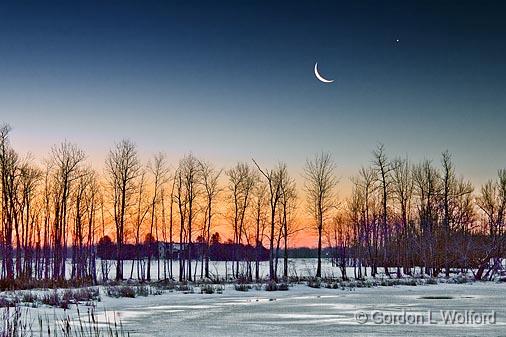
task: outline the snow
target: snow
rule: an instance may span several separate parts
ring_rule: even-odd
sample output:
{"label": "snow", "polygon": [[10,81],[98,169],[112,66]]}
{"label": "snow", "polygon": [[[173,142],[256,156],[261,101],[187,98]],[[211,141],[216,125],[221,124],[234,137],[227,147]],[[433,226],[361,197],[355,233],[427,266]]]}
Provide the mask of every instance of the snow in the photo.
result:
{"label": "snow", "polygon": [[[201,294],[197,291],[193,294],[184,294],[180,292],[169,292],[156,296],[129,298],[111,298],[102,294],[102,302],[97,304],[98,319],[105,322],[108,315],[110,322],[115,314],[132,336],[228,336],[233,337],[276,336],[436,336],[475,335],[484,336],[497,336],[503,334],[506,322],[504,284],[488,283],[446,284],[415,286],[402,286],[367,288],[351,290],[311,288],[301,284],[295,285],[288,291],[271,292],[253,289],[247,292],[235,291],[231,285],[226,286],[222,294]],[[408,325],[404,324],[359,324],[355,318],[357,312],[372,313],[376,311],[425,315],[431,311],[437,324]],[[483,325],[469,324],[443,325],[440,310],[449,310],[483,312],[496,312],[496,323]],[[46,308],[42,310],[50,315],[77,315],[75,308],[67,311]],[[31,310],[32,314],[40,312],[40,308]],[[436,299],[439,297],[450,297],[450,299]],[[86,310],[81,307],[81,314]]]}
{"label": "snow", "polygon": [[[317,267],[317,258],[292,258],[288,260],[289,267],[288,270],[290,276],[307,277],[314,277]],[[219,278],[224,279],[226,275],[230,278],[232,273],[232,262],[216,261],[209,261],[209,268],[211,279]],[[97,277],[99,281],[103,280],[102,267],[102,261],[108,271],[108,280],[114,280],[116,272],[116,261],[97,259],[96,263]],[[322,258],[322,278],[337,278],[342,276],[340,268],[332,265],[331,260],[327,258]],[[159,269],[157,260],[151,260],[151,280],[163,279],[169,275],[169,264],[168,260],[165,270],[163,261],[161,260]],[[133,268],[132,279],[138,279],[137,268],[137,261],[125,260],[123,263],[123,275],[125,279],[130,278],[133,263]],[[195,276],[199,279],[201,274],[201,261],[192,260],[192,277]],[[264,278],[268,277],[269,271],[269,261],[260,261],[260,277]],[[174,279],[178,279],[179,273],[179,262],[174,260],[172,270]],[[66,266],[66,278],[71,278],[71,261],[68,260]],[[247,267],[246,262],[239,262],[239,268],[240,274],[245,273]],[[347,276],[351,278],[354,276],[354,267],[347,267]],[[278,264],[278,274],[283,273],[283,261],[280,257]],[[382,277],[383,273],[383,269],[379,267],[377,277]],[[147,268],[147,259],[142,262],[144,270]],[[372,270],[367,267],[367,275],[370,276]],[[417,267],[413,274],[418,275],[419,270]],[[253,273],[254,275],[254,262],[252,262]],[[389,270],[395,272],[394,267]]]}
{"label": "snow", "polygon": [[[201,294],[197,286],[194,293],[172,292],[167,291],[161,295],[131,298],[110,298],[105,293],[105,289],[101,287],[101,301],[96,304],[97,317],[104,325],[117,317],[131,336],[152,337],[193,336],[220,337],[287,336],[444,336],[466,335],[475,336],[495,336],[504,335],[506,320],[506,307],[505,284],[490,282],[473,282],[462,284],[440,283],[436,285],[400,286],[343,289],[311,288],[303,284],[292,285],[288,291],[270,292],[253,288],[246,292],[236,291],[231,283],[226,285],[222,294]],[[495,312],[495,324],[443,324],[443,314],[453,310],[461,314],[467,311],[486,314]],[[430,313],[432,321],[421,324],[375,324],[371,316],[378,311],[386,316],[419,315],[428,318]],[[77,316],[77,311],[74,306],[69,310],[41,307],[28,309],[33,317],[40,315],[50,319],[66,315]],[[292,261],[293,269],[300,276],[312,276],[316,262],[312,259]],[[325,260],[323,268],[325,275],[341,276],[338,270]],[[369,316],[367,324],[360,324],[356,317],[357,313],[364,313]],[[224,276],[224,263],[213,262],[220,276]],[[81,316],[88,310],[81,305]],[[267,265],[263,264],[263,274],[266,275]],[[353,276],[353,268],[349,268],[349,276]],[[175,263],[174,272],[179,269]]]}
{"label": "snow", "polygon": [[[290,276],[309,277],[314,277],[317,267],[317,258],[297,258],[288,260],[289,268],[288,269]],[[218,277],[224,279],[226,273],[230,278],[232,271],[232,262],[225,263],[224,261],[210,261],[209,266],[210,276],[214,279]],[[339,268],[332,265],[331,260],[326,258],[322,260],[322,277],[336,278],[342,276]],[[168,263],[164,271],[163,261],[160,261],[160,268],[158,268],[158,264],[156,260],[151,260],[151,280],[158,280],[158,274],[160,274],[160,279],[164,279],[164,273],[169,276]],[[123,262],[123,273],[125,278],[129,278],[132,267],[133,262],[134,266],[132,275],[134,279],[138,279],[137,268],[137,262],[129,260]],[[267,277],[269,273],[269,261],[260,261],[260,277],[263,278]],[[104,261],[108,267],[108,279],[114,279],[115,275],[115,261]],[[201,273],[201,261],[192,261],[192,266],[193,274],[199,278]],[[173,261],[173,276],[176,280],[179,275],[179,261]],[[102,280],[101,264],[101,260],[97,259],[96,268],[97,266],[97,277]],[[246,262],[240,262],[239,267],[240,274],[246,271]],[[283,260],[279,258],[278,267],[278,274],[281,274],[283,270]],[[353,277],[353,267],[347,267],[347,273],[349,277]],[[70,277],[71,264],[67,265],[67,277]],[[252,263],[253,272],[254,274],[254,263]],[[370,275],[370,268],[367,273]]]}

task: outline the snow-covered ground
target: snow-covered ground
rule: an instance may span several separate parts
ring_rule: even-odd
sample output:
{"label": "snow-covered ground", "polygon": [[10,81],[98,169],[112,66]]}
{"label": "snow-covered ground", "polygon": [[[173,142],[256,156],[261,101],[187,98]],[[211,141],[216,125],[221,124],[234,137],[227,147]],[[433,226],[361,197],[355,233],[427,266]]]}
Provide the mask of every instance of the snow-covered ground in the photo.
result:
{"label": "snow-covered ground", "polygon": [[[506,334],[506,300],[504,285],[491,283],[475,283],[471,284],[451,285],[444,284],[412,287],[407,286],[358,289],[353,291],[347,290],[314,289],[302,285],[298,285],[285,292],[271,292],[251,290],[244,293],[227,288],[223,294],[204,295],[200,294],[177,294],[173,293],[129,300],[107,298],[98,306],[111,311],[116,311],[128,330],[135,332],[135,336],[288,336],[451,336],[460,335],[483,336],[497,336]],[[443,324],[440,310],[455,310],[460,313],[469,310],[484,313],[495,312],[495,324]],[[359,312],[369,316],[369,320],[381,321],[381,311],[385,311],[383,319],[405,312],[407,316],[418,313],[428,319],[426,323],[416,325],[406,324],[378,324],[371,322],[360,324],[355,316]],[[430,310],[432,314],[432,323],[428,323]],[[445,299],[436,299],[439,297],[449,297]]]}
{"label": "snow-covered ground", "polygon": [[[317,258],[293,258],[288,260],[288,271],[290,276],[307,277],[314,277],[317,269]],[[216,261],[210,261],[209,266],[210,276],[214,279],[218,278],[224,279],[226,275],[230,278],[232,274],[232,262]],[[333,278],[342,277],[340,270],[337,266],[333,266],[330,259],[322,258],[322,278]],[[158,266],[158,262],[155,260],[151,262],[151,280],[157,280],[159,275],[161,280],[170,275],[168,262],[164,269],[163,261],[160,261],[160,266]],[[123,262],[123,270],[124,278],[129,278],[131,274],[134,279],[138,279],[137,266],[137,261],[128,260]],[[104,261],[105,270],[108,270],[108,279],[115,279],[115,261]],[[200,261],[192,261],[192,275],[199,279],[202,271],[202,265]],[[261,278],[268,277],[269,271],[269,261],[261,261],[259,274]],[[177,279],[179,275],[179,262],[174,260],[172,270],[174,279]],[[97,277],[101,280],[103,279],[102,262],[99,258],[97,261]],[[239,270],[241,274],[245,273],[247,266],[245,262],[239,262]],[[278,274],[281,275],[283,271],[283,260],[279,258],[278,265]],[[354,277],[354,267],[347,267],[347,277]],[[71,273],[70,260],[67,266],[67,278]],[[145,260],[143,267],[145,271],[147,267]],[[381,275],[382,269],[383,268],[377,268]],[[370,276],[370,268],[368,268],[368,276]],[[254,276],[254,262],[252,265]]]}
{"label": "snow-covered ground", "polygon": [[[131,298],[113,298],[106,296],[105,287],[100,287],[102,301],[96,304],[96,312],[100,321],[113,321],[113,312],[132,336],[203,336],[237,337],[270,336],[465,336],[506,336],[506,283],[473,282],[464,284],[440,283],[436,285],[400,286],[387,286],[367,288],[339,289],[311,288],[304,284],[292,285],[288,291],[270,292],[253,288],[246,292],[235,291],[233,284],[226,285],[222,294],[201,294],[197,285],[194,293],[172,292],[167,291],[161,295]],[[50,320],[68,315],[75,317],[78,313],[74,305],[68,311],[41,306],[27,309],[33,319],[42,316]],[[316,266],[316,259],[296,259],[290,261],[290,275],[313,276]],[[328,260],[324,260],[323,276],[341,277],[339,269],[331,265]],[[211,262],[211,270],[222,278],[225,274],[224,262]],[[268,269],[267,263],[262,263],[262,275],[266,277]],[[125,277],[129,275],[130,261],[125,267]],[[156,262],[154,260],[152,274],[157,275]],[[353,268],[348,268],[348,276],[353,277]],[[85,316],[86,308],[81,306],[81,316]],[[174,263],[174,272],[178,271],[178,264]],[[226,269],[231,272],[230,262]],[[486,320],[480,324],[477,319]]]}
{"label": "snow-covered ground", "polygon": [[[168,292],[162,295],[133,298],[112,298],[102,295],[102,302],[98,303],[96,308],[99,320],[105,321],[105,314],[112,320],[113,313],[121,320],[125,328],[133,336],[218,336],[223,337],[284,336],[289,337],[308,336],[506,336],[506,306],[505,285],[491,282],[485,283],[476,282],[465,284],[449,284],[363,288],[352,290],[310,288],[304,285],[295,285],[288,291],[270,292],[252,289],[247,292],[238,292],[229,284],[222,294],[184,294],[180,292]],[[75,308],[65,312],[61,309],[31,309],[32,315],[43,312],[50,315],[76,315]],[[469,318],[464,322],[443,322],[454,311],[465,315],[467,309]],[[477,324],[471,320],[477,317],[489,317],[487,324]],[[409,318],[416,317],[418,324],[403,323],[402,316]],[[488,316],[494,312],[493,320]],[[365,316],[368,321],[362,325]],[[388,324],[396,319],[396,324]]]}
{"label": "snow-covered ground", "polygon": [[[300,258],[296,259],[289,259],[289,274],[292,276],[300,276],[311,277],[315,275],[317,264],[317,259],[313,258]],[[209,261],[209,269],[211,277],[215,279],[219,277],[221,279],[225,278],[225,275],[232,276],[232,262],[216,261]],[[162,280],[165,275],[169,275],[169,267],[168,263],[164,266],[163,261],[160,261],[160,267],[155,259],[151,263],[151,278],[154,280],[158,279],[158,274]],[[322,259],[322,276],[327,277],[340,277],[341,275],[338,267],[332,265],[329,259]],[[124,277],[129,278],[131,274],[134,279],[138,278],[137,268],[138,261],[127,260],[123,262]],[[115,261],[104,261],[104,265],[108,271],[108,279],[114,279],[115,275]],[[192,276],[196,275],[199,279],[202,269],[202,262],[193,260],[192,263]],[[269,270],[269,261],[260,261],[260,277],[267,277]],[[179,261],[173,261],[172,270],[174,279],[177,279],[179,275]],[[99,279],[103,279],[102,262],[99,258],[97,261],[97,275]],[[239,269],[240,273],[244,273],[247,266],[245,262],[239,262]],[[281,274],[283,270],[283,260],[279,258],[278,267],[278,273]],[[67,268],[67,276],[70,276],[71,266],[69,261]],[[147,267],[145,260],[142,265],[145,271]],[[348,268],[349,271],[353,274],[353,268]],[[252,267],[254,268],[254,262]]]}
{"label": "snow-covered ground", "polygon": [[[288,268],[289,276],[308,277],[314,277],[317,269],[317,258],[292,258],[288,260]],[[219,279],[232,278],[232,266],[233,262],[215,261],[210,261],[209,266],[210,275],[213,280]],[[103,260],[97,259],[96,263],[97,275],[99,281],[104,280],[104,273],[107,273],[107,278],[111,280],[115,279],[116,271],[116,261],[110,260]],[[151,280],[155,280],[169,278],[170,272],[169,260],[164,266],[164,261],[151,260]],[[340,268],[332,264],[330,258],[322,258],[322,278],[335,278],[342,277]],[[137,261],[129,260],[123,261],[123,275],[125,279],[139,279],[137,271],[140,270]],[[203,272],[201,261],[192,260],[192,277],[198,280]],[[259,274],[262,279],[268,277],[269,271],[269,261],[261,261]],[[172,273],[173,279],[178,279],[179,273],[179,261],[175,260],[172,264]],[[239,262],[239,274],[245,274],[247,266],[246,262]],[[66,277],[70,279],[72,267],[71,261],[67,260],[67,268]],[[278,275],[283,274],[283,259],[280,258],[278,262]],[[353,267],[347,267],[347,276],[351,278],[355,276]],[[147,261],[143,260],[142,267],[146,276]],[[383,272],[383,268],[379,267],[377,277],[382,277]],[[420,269],[416,268],[412,270],[415,275],[419,274]],[[371,270],[367,267],[367,276],[371,277]],[[390,272],[395,273],[396,269],[391,267]],[[254,263],[252,263],[253,275],[255,271]],[[187,266],[185,266],[185,271],[187,270]]]}

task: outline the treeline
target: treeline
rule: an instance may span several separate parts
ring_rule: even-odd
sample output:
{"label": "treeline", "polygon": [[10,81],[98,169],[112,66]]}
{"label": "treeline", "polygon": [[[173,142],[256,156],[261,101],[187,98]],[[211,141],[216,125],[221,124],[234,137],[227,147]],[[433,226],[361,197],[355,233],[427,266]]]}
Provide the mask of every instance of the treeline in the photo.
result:
{"label": "treeline", "polygon": [[[196,241],[192,246],[191,258],[194,260],[201,260],[208,248],[208,256],[211,261],[233,261],[237,258],[242,261],[253,260],[256,256],[256,247],[242,244],[238,246],[232,243],[211,242],[209,248],[203,243]],[[174,260],[187,255],[188,244],[171,252],[169,249],[170,243],[164,242],[146,242],[139,244],[125,244],[121,256],[122,260],[134,260],[140,257],[145,260],[150,257],[153,259],[167,259],[171,255]],[[96,247],[97,257],[103,260],[111,260],[116,259],[116,248],[114,243],[108,236],[100,239]],[[268,260],[268,251],[265,247],[260,247],[259,261],[264,261]],[[294,249],[289,249],[289,258],[290,252]],[[240,253],[237,256],[236,250]]]}
{"label": "treeline", "polygon": [[[277,277],[280,256],[284,250],[283,275],[287,278],[288,262],[287,248],[290,239],[295,232],[295,184],[284,164],[279,164],[275,169],[262,171],[247,163],[239,163],[227,170],[217,169],[210,163],[199,159],[190,153],[180,160],[171,172],[165,155],[158,153],[147,163],[141,163],[136,147],[130,140],[123,140],[114,145],[107,155],[104,171],[99,173],[87,162],[85,153],[75,144],[66,141],[52,147],[48,157],[41,161],[17,154],[9,139],[11,128],[5,124],[0,126],[1,226],[1,278],[8,280],[20,279],[87,280],[96,284],[100,272],[107,279],[110,261],[97,259],[96,246],[98,238],[110,237],[114,246],[115,278],[119,280],[132,276],[133,272],[124,270],[124,259],[131,244],[135,247],[134,268],[140,271],[139,278],[149,280],[153,277],[151,267],[155,254],[143,254],[147,242],[167,242],[170,253],[183,246],[176,258],[173,254],[164,254],[163,258],[157,258],[157,277],[192,281],[199,263],[201,267],[200,277],[209,277],[209,261],[212,254],[231,254],[233,276],[237,277],[246,269],[248,279],[260,279],[260,262],[266,258],[264,244],[268,241],[271,278]],[[233,236],[221,252],[212,252],[213,240],[218,244],[219,238],[213,236],[216,218],[225,223]]]}
{"label": "treeline", "polygon": [[[280,162],[270,169],[255,162],[240,162],[224,171],[190,153],[176,163],[169,163],[166,156],[159,153],[146,163],[141,163],[135,144],[128,140],[121,140],[109,150],[103,172],[94,171],[80,147],[67,141],[52,147],[48,157],[41,161],[17,154],[9,139],[10,127],[3,124],[0,129],[1,221],[1,277],[6,280],[23,279],[83,279],[96,283],[100,272],[110,260],[98,259],[96,247],[99,239],[109,237],[111,249],[108,256],[114,258],[115,278],[119,280],[132,277],[132,270],[124,270],[125,256],[134,260],[131,268],[139,271],[138,277],[146,281],[154,277],[151,267],[155,258],[158,265],[156,277],[192,281],[196,276],[209,277],[209,262],[220,242],[214,233],[219,225],[232,235],[226,248],[232,276],[260,280],[260,263],[268,250],[269,279],[288,278],[289,246],[296,232],[316,233],[316,256],[318,260],[315,276],[322,277],[322,256],[331,256],[346,277],[346,265],[355,266],[355,277],[363,277],[369,270],[374,277],[380,268],[391,276],[411,273],[416,266],[429,275],[449,274],[452,267],[475,268],[476,277],[489,276],[499,269],[504,251],[504,223],[506,203],[506,170],[499,170],[497,178],[488,182],[476,192],[470,182],[457,175],[450,154],[445,151],[437,164],[428,160],[413,164],[404,158],[388,158],[382,145],[373,152],[372,165],[362,168],[353,180],[353,193],[347,200],[338,201],[336,167],[330,154],[322,153],[308,159],[303,172],[304,186],[299,190],[285,163]],[[170,254],[145,254],[145,246],[161,242],[167,243]]]}
{"label": "treeline", "polygon": [[383,267],[387,275],[411,274],[415,266],[421,268],[421,272],[433,276],[443,274],[448,277],[453,268],[463,272],[472,271],[476,279],[489,278],[502,269],[502,259],[504,255],[504,229],[506,205],[506,169],[499,170],[495,179],[489,181],[476,192],[470,181],[457,174],[449,151],[442,152],[439,164],[428,160],[413,164],[406,158],[387,159],[384,147],[380,146],[373,153],[372,165],[361,168],[358,175],[353,178],[353,193],[334,215],[328,227],[327,240],[336,250],[333,256],[341,267],[342,273],[346,275],[345,267],[352,259],[354,268],[354,276],[360,278],[367,275],[367,266],[371,267],[372,277],[378,272],[378,267]]}

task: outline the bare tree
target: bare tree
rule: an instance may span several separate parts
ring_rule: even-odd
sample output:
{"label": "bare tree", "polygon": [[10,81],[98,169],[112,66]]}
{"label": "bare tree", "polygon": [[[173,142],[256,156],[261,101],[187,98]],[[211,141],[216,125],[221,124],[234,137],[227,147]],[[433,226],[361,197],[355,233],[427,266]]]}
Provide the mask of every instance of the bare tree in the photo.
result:
{"label": "bare tree", "polygon": [[92,207],[87,201],[89,190],[92,183],[93,175],[91,169],[85,168],[81,168],[78,174],[79,176],[76,182],[73,195],[73,204],[74,208],[73,217],[74,221],[72,240],[72,263],[71,278],[81,280],[87,276],[86,269],[87,264],[86,260],[87,251],[85,250],[86,242],[86,233],[85,233],[87,218],[89,214],[89,208]]}
{"label": "bare tree", "polygon": [[50,234],[51,230],[53,199],[52,200],[53,183],[51,178],[52,166],[52,162],[49,160],[45,160],[45,166],[43,176],[43,180],[44,182],[42,206],[44,215],[43,236],[43,258],[44,272],[43,276],[46,280],[50,278],[51,249],[52,242]]}
{"label": "bare tree", "polygon": [[[362,250],[365,243],[367,248],[371,247],[366,244],[369,242],[366,238],[367,234],[365,228],[364,193],[356,181],[352,191],[351,196],[346,203],[346,213],[350,223],[353,227],[353,233],[355,240],[355,245],[357,248],[357,253],[355,257],[356,261],[354,264],[354,274],[355,278],[362,279],[362,267],[364,264],[364,259]],[[334,238],[337,247],[337,234],[334,230]],[[365,275],[367,275],[367,268],[365,268]],[[337,224],[334,220],[334,228]]]}
{"label": "bare tree", "polygon": [[413,191],[413,182],[410,165],[408,159],[395,158],[392,164],[393,168],[392,175],[392,188],[394,196],[400,206],[401,228],[399,232],[397,267],[397,276],[400,277],[400,266],[403,265],[403,273],[410,274],[407,260],[408,236],[408,228],[410,213],[410,207]]}
{"label": "bare tree", "polygon": [[489,180],[482,186],[480,194],[476,201],[478,206],[484,215],[489,239],[485,244],[484,252],[478,260],[478,268],[475,274],[476,279],[482,279],[485,269],[489,263],[490,259],[494,259],[494,263],[487,273],[494,273],[501,264],[501,258],[504,254],[505,244],[504,228],[506,220],[506,169],[499,169],[498,176],[496,181]]}
{"label": "bare tree", "polygon": [[[358,177],[351,179],[355,185],[350,202],[350,211],[357,212],[354,216],[357,228],[356,229],[357,239],[359,243],[358,249],[359,253],[359,257],[361,257],[361,241],[364,244],[368,254],[369,261],[371,265],[371,274],[374,278],[377,272],[379,247],[378,249],[378,236],[379,234],[376,222],[373,215],[375,203],[373,196],[378,188],[377,183],[377,172],[371,167],[361,167]],[[361,259],[359,258],[359,277],[361,277],[360,266],[361,268]],[[365,269],[365,276],[367,276],[367,269]]]}
{"label": "bare tree", "polygon": [[281,212],[281,225],[280,232],[283,238],[283,263],[284,261],[283,270],[283,277],[285,281],[288,281],[288,238],[299,230],[293,225],[293,218],[295,215],[297,194],[296,193],[296,187],[295,180],[289,176],[286,167],[285,167],[281,175],[280,184],[281,196],[280,200]]}
{"label": "bare tree", "polygon": [[90,169],[88,172],[88,188],[86,198],[86,208],[88,212],[87,219],[87,231],[88,269],[88,273],[94,285],[97,283],[96,264],[96,258],[95,241],[97,229],[98,227],[96,219],[96,215],[99,209],[99,203],[102,198],[99,181],[96,172]]}
{"label": "bare tree", "polygon": [[123,279],[123,273],[122,248],[125,238],[125,227],[127,212],[131,204],[135,190],[135,181],[139,174],[140,169],[140,165],[135,144],[128,140],[122,140],[111,149],[106,160],[106,167],[109,186],[112,192],[113,212],[116,234],[116,243],[117,247],[116,254],[116,279],[119,280]]}
{"label": "bare tree", "polygon": [[422,257],[423,265],[427,274],[432,275],[435,267],[435,246],[437,223],[439,198],[441,189],[440,182],[440,174],[439,170],[435,168],[429,160],[424,160],[423,162],[414,166],[413,168],[414,190],[418,199],[418,217],[420,233],[420,240],[419,247]]}
{"label": "bare tree", "polygon": [[17,174],[17,168],[19,159],[17,155],[10,145],[9,136],[11,129],[9,125],[4,124],[0,126],[0,165],[2,196],[2,210],[1,214],[2,218],[2,245],[4,250],[3,254],[3,269],[8,280],[14,279],[13,246],[13,231],[16,214],[15,204],[16,186],[15,182]]}
{"label": "bare tree", "polygon": [[254,164],[256,165],[261,174],[265,177],[269,192],[270,220],[269,253],[269,276],[270,280],[277,280],[277,276],[275,272],[274,263],[274,239],[275,235],[276,215],[276,211],[278,207],[279,200],[281,197],[281,173],[286,165],[282,163],[279,163],[276,169],[266,170],[262,170],[255,160],[253,159]]}
{"label": "bare tree", "polygon": [[52,148],[53,174],[53,178],[54,182],[53,187],[54,211],[53,228],[53,278],[65,279],[65,271],[66,273],[65,263],[67,256],[68,223],[69,201],[74,183],[80,176],[80,166],[85,158],[84,152],[75,145],[68,142],[64,142],[59,145]]}
{"label": "bare tree", "polygon": [[250,204],[251,195],[257,179],[257,177],[247,163],[237,163],[234,167],[226,171],[226,173],[229,179],[229,190],[231,194],[233,211],[233,220],[234,242],[235,246],[234,251],[236,265],[235,270],[235,277],[239,277],[239,265],[238,250],[242,242],[247,211]]}
{"label": "bare tree", "polygon": [[[160,190],[162,190],[164,185],[167,181],[168,171],[166,161],[166,156],[161,153],[158,154],[153,157],[153,163],[149,165],[149,168],[153,177],[153,193],[151,203],[151,218],[149,234],[153,237],[153,230],[158,228],[155,223],[156,206],[157,206],[160,200]],[[149,247],[148,259],[147,266],[147,281],[151,280],[151,253],[154,247]],[[159,257],[158,260],[158,272],[160,271],[159,264]],[[157,239],[158,242],[158,236]]]}
{"label": "bare tree", "polygon": [[305,187],[307,198],[309,211],[314,220],[318,234],[318,257],[316,277],[321,277],[321,263],[322,241],[322,235],[325,223],[329,217],[331,209],[335,206],[335,189],[338,181],[335,175],[335,164],[330,153],[321,153],[307,160],[304,170],[305,182]]}
{"label": "bare tree", "polygon": [[258,182],[255,187],[253,194],[254,198],[253,209],[253,216],[255,224],[255,238],[254,236],[255,244],[255,280],[258,282],[260,279],[260,256],[261,248],[263,248],[263,242],[265,227],[267,220],[266,208],[267,206],[267,185],[262,182]]}
{"label": "bare tree", "polygon": [[[137,277],[139,279],[144,280],[146,276],[145,271],[145,263],[143,259],[143,252],[141,238],[141,231],[146,218],[150,209],[150,202],[145,199],[147,199],[146,184],[146,176],[147,174],[145,170],[141,168],[138,173],[138,176],[136,184],[135,201],[136,206],[134,210],[131,211],[131,217],[136,220],[133,222],[134,226],[134,234],[136,249],[136,261],[132,261],[130,274],[130,278],[133,278],[134,267],[136,267]],[[146,254],[150,255],[150,249]],[[146,242],[148,245],[152,242]]]}
{"label": "bare tree", "polygon": [[453,192],[452,190],[455,188],[456,179],[455,174],[454,167],[452,162],[450,153],[446,151],[442,153],[442,164],[443,168],[442,173],[442,191],[443,213],[443,229],[444,255],[444,259],[445,271],[446,277],[449,277],[450,273],[448,243],[450,239],[450,221],[451,223],[450,209],[451,205],[450,204]]}
{"label": "bare tree", "polygon": [[183,256],[184,240],[186,236],[185,233],[186,218],[188,213],[188,197],[187,193],[185,189],[183,171],[182,164],[181,161],[175,175],[174,184],[175,189],[174,196],[178,209],[180,225],[179,223],[179,253],[178,257],[179,265],[179,282],[183,281],[184,278],[185,268]]}
{"label": "bare tree", "polygon": [[211,237],[212,220],[215,213],[214,205],[218,196],[221,191],[219,184],[219,180],[222,170],[218,170],[209,162],[200,161],[202,182],[205,199],[205,205],[204,224],[202,232],[205,246],[203,254],[205,274],[205,278],[209,278],[209,249]]}
{"label": "bare tree", "polygon": [[173,208],[174,204],[176,187],[176,183],[178,180],[179,172],[177,169],[172,178],[172,184],[169,201],[169,258],[169,278],[173,279],[173,260],[174,244],[173,237],[174,233],[173,229],[174,221],[174,212]]}
{"label": "bare tree", "polygon": [[392,166],[386,155],[383,143],[382,145],[381,143],[373,153],[374,159],[373,164],[377,172],[378,181],[379,181],[382,194],[381,193],[382,211],[381,215],[382,221],[383,253],[383,259],[385,274],[390,277],[388,266],[387,246],[389,243],[389,230],[387,221],[388,219],[388,201],[390,189],[390,185],[392,180],[390,174],[392,170]]}
{"label": "bare tree", "polygon": [[[196,216],[196,200],[200,190],[199,186],[200,174],[200,165],[198,160],[191,152],[181,160],[176,174],[177,178],[176,187],[176,198],[178,206],[180,219],[180,237],[181,253],[183,250],[183,238],[187,236],[186,254],[187,266],[187,278],[190,282],[192,279],[191,259],[192,257],[192,241],[193,221]],[[180,255],[180,280],[183,280],[184,268],[184,264]]]}
{"label": "bare tree", "polygon": [[326,231],[327,238],[329,247],[333,253],[332,259],[334,264],[340,268],[341,274],[344,280],[348,279],[347,270],[349,256],[348,249],[352,244],[351,242],[354,224],[346,219],[344,213],[339,212],[334,215],[330,225]]}
{"label": "bare tree", "polygon": [[498,177],[497,181],[488,180],[482,187],[480,195],[477,199],[477,204],[478,206],[486,216],[488,230],[490,238],[496,238],[500,236],[504,233],[504,227],[506,212],[506,169],[498,170]]}

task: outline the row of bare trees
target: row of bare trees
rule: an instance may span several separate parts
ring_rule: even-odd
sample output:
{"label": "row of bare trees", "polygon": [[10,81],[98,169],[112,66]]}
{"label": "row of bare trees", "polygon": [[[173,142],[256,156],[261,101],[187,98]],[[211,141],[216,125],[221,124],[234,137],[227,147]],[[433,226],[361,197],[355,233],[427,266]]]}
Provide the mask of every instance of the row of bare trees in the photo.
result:
{"label": "row of bare trees", "polygon": [[473,270],[476,278],[491,277],[502,268],[502,258],[504,254],[504,233],[506,198],[506,170],[499,170],[497,179],[489,181],[475,194],[472,184],[457,174],[450,153],[446,151],[442,153],[439,166],[428,159],[414,165],[405,158],[388,158],[384,148],[381,144],[373,153],[371,165],[361,168],[358,175],[353,178],[353,192],[349,199],[340,205],[339,210],[334,213],[326,234],[328,242],[334,249],[336,261],[341,267],[342,273],[346,277],[346,266],[353,265],[355,277],[367,276],[368,266],[372,277],[376,275],[380,266],[389,277],[394,271],[398,278],[403,274],[412,274],[416,266],[419,272],[434,276],[442,274],[450,276],[452,268],[462,271]]}
{"label": "row of bare trees", "polygon": [[[210,277],[209,252],[212,236],[218,226],[233,235],[230,241],[236,250],[231,272],[234,277],[242,276],[251,279],[260,277],[260,254],[265,242],[270,242],[272,273],[274,279],[274,265],[277,274],[279,252],[284,248],[284,278],[288,275],[288,251],[289,239],[295,232],[296,189],[294,179],[290,177],[284,164],[271,171],[269,180],[263,180],[260,171],[251,163],[238,163],[233,167],[224,171],[190,153],[171,169],[165,155],[157,154],[145,166],[141,162],[135,144],[127,139],[119,142],[108,152],[102,176],[90,167],[84,153],[78,146],[67,141],[53,147],[48,158],[40,164],[30,157],[20,158],[9,141],[10,126],[2,125],[0,131],[0,166],[2,195],[1,232],[2,279],[51,279],[55,280],[76,279],[97,282],[97,269],[106,277],[114,266],[116,279],[138,277],[144,280],[152,279],[152,259],[156,256],[158,266],[156,278],[176,278],[189,281],[196,277],[200,265],[200,277]],[[115,249],[115,261],[103,261],[97,266],[96,246],[99,240],[107,242],[111,236]],[[126,272],[124,261],[126,243],[134,243],[138,249],[130,270]],[[245,245],[255,247],[253,255],[245,257],[237,251]],[[194,243],[198,243],[200,261],[195,260]],[[272,218],[268,222],[267,211],[270,197]],[[179,269],[177,274],[173,268],[173,258],[177,258]],[[148,251],[161,249],[163,253],[146,254],[146,246]]]}
{"label": "row of bare trees", "polygon": [[[269,253],[268,277],[273,280],[289,278],[288,248],[297,232],[314,233],[318,254],[315,276],[321,278],[324,246],[333,250],[332,258],[345,278],[348,266],[354,267],[354,277],[375,276],[380,269],[390,276],[413,273],[415,266],[430,275],[450,275],[452,268],[473,269],[478,278],[489,277],[500,268],[504,247],[504,225],[506,213],[506,170],[499,170],[497,180],[487,182],[476,194],[470,182],[457,175],[449,152],[443,152],[439,166],[428,160],[413,165],[407,158],[389,158],[383,146],[377,146],[369,166],[362,167],[353,179],[353,191],[348,199],[338,203],[336,165],[330,153],[322,153],[307,159],[302,176],[304,186],[299,190],[286,165],[281,162],[272,167],[264,167],[255,161],[238,163],[225,171],[189,153],[174,165],[161,153],[154,155],[147,164],[142,164],[134,142],[121,140],[109,151],[102,174],[91,168],[83,151],[75,144],[64,142],[52,148],[48,158],[40,163],[29,156],[22,157],[13,148],[9,138],[11,127],[2,124],[0,131],[1,219],[1,277],[5,279],[73,279],[97,282],[99,271],[105,279],[114,266],[116,279],[135,278],[146,280],[167,278],[191,281],[199,276],[211,278],[209,249],[218,229],[228,233],[235,252],[230,263],[232,277],[259,280],[262,276],[260,268],[261,253],[265,246]],[[115,262],[97,259],[96,247],[99,240],[115,245]],[[125,270],[124,248],[127,243],[136,245],[137,249],[129,270]],[[255,247],[244,255],[243,246]],[[152,269],[155,262],[157,266],[155,276]]]}

